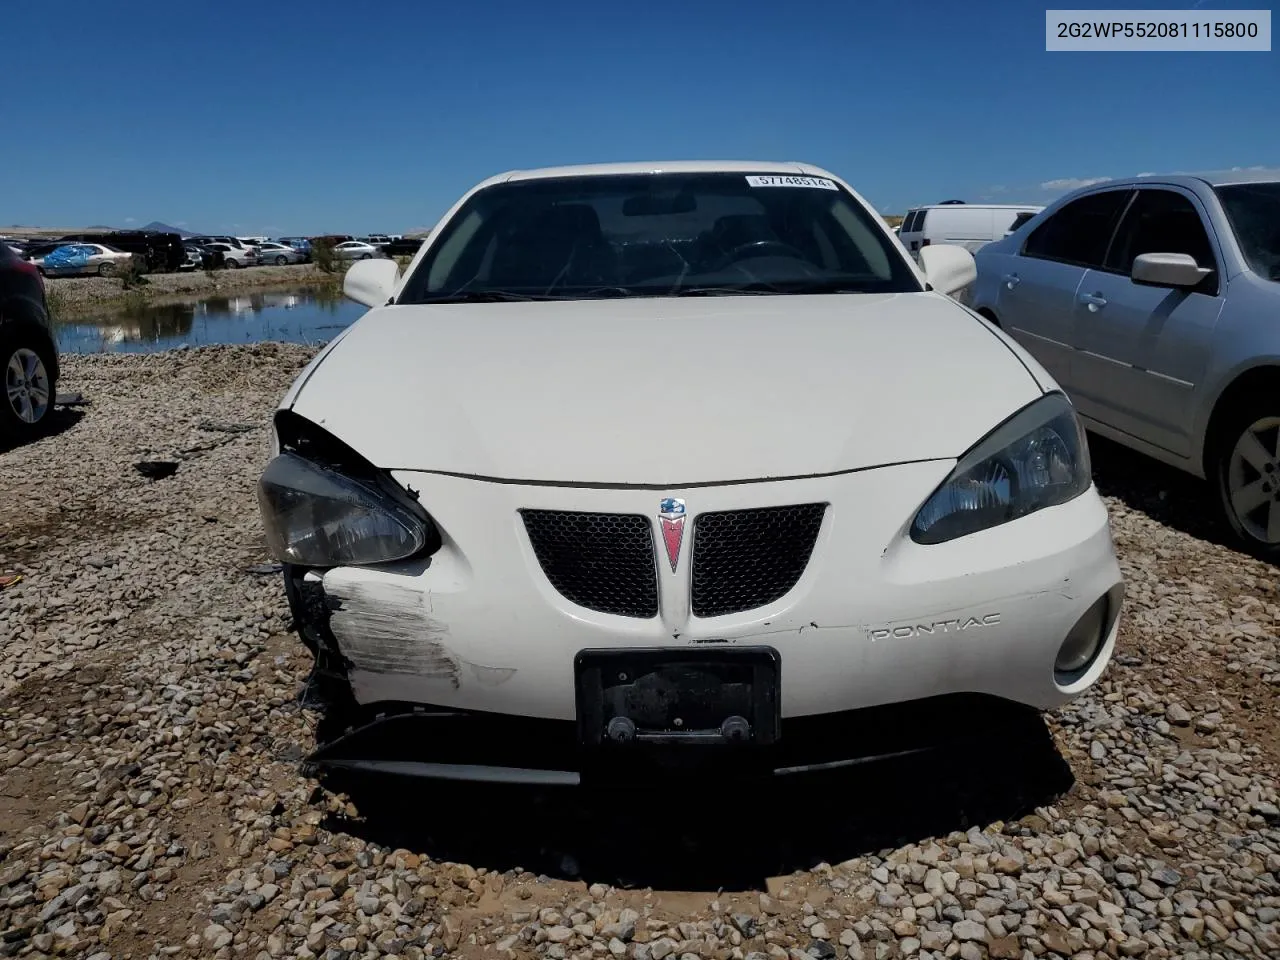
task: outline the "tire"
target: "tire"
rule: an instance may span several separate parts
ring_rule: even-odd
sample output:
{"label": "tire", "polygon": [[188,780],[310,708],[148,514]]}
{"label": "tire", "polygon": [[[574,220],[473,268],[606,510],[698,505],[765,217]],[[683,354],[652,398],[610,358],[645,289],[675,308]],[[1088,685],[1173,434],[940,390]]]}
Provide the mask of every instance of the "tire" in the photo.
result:
{"label": "tire", "polygon": [[1211,439],[1209,459],[1209,477],[1217,497],[1220,511],[1239,545],[1248,552],[1265,560],[1280,561],[1280,402],[1259,397],[1254,402],[1242,405],[1225,418]]}
{"label": "tire", "polygon": [[34,332],[33,328],[16,324],[4,325],[0,321],[0,374],[5,388],[0,400],[0,440],[21,442],[36,438],[42,434],[50,422],[56,396],[56,364],[52,346],[44,337]]}
{"label": "tire", "polygon": [[287,257],[283,255],[278,255],[275,259],[275,264],[279,266],[287,265],[288,261]]}
{"label": "tire", "polygon": [[224,266],[229,269],[238,269],[240,265],[238,261],[232,258],[227,258],[224,262]]}
{"label": "tire", "polygon": [[104,262],[98,266],[98,275],[104,277],[112,276],[115,272],[115,264],[108,262]]}
{"label": "tire", "polygon": [[371,259],[371,254],[365,253],[360,256],[360,259],[364,260]]}

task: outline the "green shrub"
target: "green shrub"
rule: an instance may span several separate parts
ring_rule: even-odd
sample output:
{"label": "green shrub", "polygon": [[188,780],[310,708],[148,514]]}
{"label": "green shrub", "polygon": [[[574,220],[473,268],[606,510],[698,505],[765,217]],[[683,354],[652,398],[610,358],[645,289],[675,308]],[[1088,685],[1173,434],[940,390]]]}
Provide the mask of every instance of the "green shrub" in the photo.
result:
{"label": "green shrub", "polygon": [[335,254],[333,244],[328,241],[322,240],[311,243],[311,258],[316,267],[322,272],[330,274],[342,272],[343,261]]}

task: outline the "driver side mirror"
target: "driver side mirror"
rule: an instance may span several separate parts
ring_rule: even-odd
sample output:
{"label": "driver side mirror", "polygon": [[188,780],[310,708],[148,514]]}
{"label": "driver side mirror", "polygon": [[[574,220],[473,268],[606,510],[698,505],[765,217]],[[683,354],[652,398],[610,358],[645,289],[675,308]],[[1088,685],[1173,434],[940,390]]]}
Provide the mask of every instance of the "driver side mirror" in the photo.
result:
{"label": "driver side mirror", "polygon": [[366,306],[375,307],[383,306],[394,295],[399,278],[399,266],[393,259],[369,259],[356,261],[346,272],[343,282],[343,292],[345,296]]}
{"label": "driver side mirror", "polygon": [[919,252],[919,263],[929,283],[938,291],[949,296],[953,295],[973,283],[977,276],[976,263],[972,253],[963,247],[947,244],[924,246]]}
{"label": "driver side mirror", "polygon": [[1197,286],[1207,276],[1214,271],[1201,267],[1191,255],[1183,253],[1166,253],[1154,252],[1142,254],[1135,258],[1131,270],[1131,278],[1135,284],[1152,286],[1181,288]]}

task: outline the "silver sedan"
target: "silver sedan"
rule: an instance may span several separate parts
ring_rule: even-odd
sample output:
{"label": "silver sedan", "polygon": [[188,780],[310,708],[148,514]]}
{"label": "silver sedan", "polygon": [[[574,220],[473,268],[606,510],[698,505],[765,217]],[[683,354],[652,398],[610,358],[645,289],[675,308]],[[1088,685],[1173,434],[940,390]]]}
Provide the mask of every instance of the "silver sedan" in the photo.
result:
{"label": "silver sedan", "polygon": [[1241,546],[1270,560],[1280,560],[1280,282],[1280,170],[1199,176],[1144,176],[1090,186],[1065,197],[978,254],[972,306],[1022,344],[1067,391],[1084,423],[1092,431],[1209,481],[1222,516]]}
{"label": "silver sedan", "polygon": [[269,241],[258,244],[259,263],[265,265],[281,265],[302,263],[307,260],[306,254],[302,251],[278,242]]}

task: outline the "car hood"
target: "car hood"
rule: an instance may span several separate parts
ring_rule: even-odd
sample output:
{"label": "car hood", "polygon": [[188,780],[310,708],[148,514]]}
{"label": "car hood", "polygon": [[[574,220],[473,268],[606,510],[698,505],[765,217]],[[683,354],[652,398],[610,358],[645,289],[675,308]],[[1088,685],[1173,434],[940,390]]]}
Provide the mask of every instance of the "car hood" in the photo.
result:
{"label": "car hood", "polygon": [[378,466],[541,483],[679,486],[818,475],[909,461],[957,457],[999,422],[1042,393],[1027,369],[992,329],[946,297],[932,293],[866,295],[663,298],[380,307],[365,314],[301,377],[284,403],[341,439]]}

